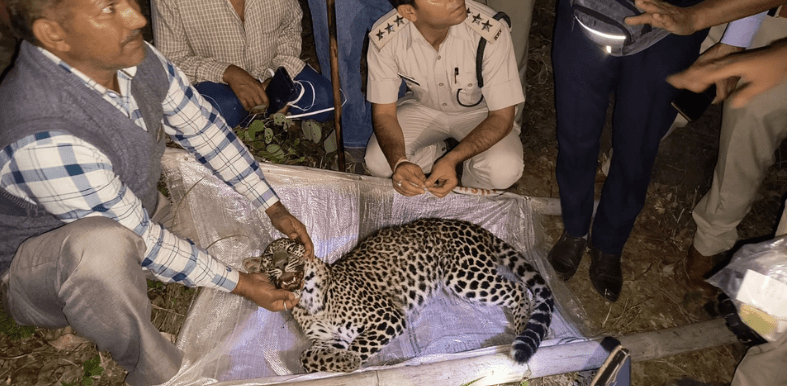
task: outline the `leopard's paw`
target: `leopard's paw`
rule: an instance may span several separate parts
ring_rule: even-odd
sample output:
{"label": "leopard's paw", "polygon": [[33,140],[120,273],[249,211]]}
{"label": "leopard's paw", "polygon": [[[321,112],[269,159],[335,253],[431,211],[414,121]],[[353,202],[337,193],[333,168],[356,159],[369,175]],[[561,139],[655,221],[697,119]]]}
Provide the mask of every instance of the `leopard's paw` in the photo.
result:
{"label": "leopard's paw", "polygon": [[313,347],[304,351],[301,356],[301,361],[305,371],[310,373],[319,371],[330,372],[351,372],[357,370],[361,365],[361,359],[358,353],[352,351],[330,347]]}

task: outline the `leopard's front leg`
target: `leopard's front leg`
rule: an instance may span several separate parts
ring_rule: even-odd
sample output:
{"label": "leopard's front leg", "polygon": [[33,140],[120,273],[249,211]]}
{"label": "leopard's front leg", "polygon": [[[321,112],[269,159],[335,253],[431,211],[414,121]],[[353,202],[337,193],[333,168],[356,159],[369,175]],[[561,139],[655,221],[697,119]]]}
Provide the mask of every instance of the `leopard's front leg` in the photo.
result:
{"label": "leopard's front leg", "polygon": [[398,310],[394,309],[390,309],[365,329],[351,342],[349,350],[358,353],[361,359],[362,363],[364,363],[396,337],[404,332],[405,326],[405,322],[404,315]]}
{"label": "leopard's front leg", "polygon": [[340,343],[334,343],[323,341],[316,341],[313,346],[306,350],[301,355],[301,362],[305,371],[310,372],[324,371],[329,372],[351,372],[357,370],[361,365],[361,356],[356,352],[348,350],[344,348],[335,347],[343,345]]}

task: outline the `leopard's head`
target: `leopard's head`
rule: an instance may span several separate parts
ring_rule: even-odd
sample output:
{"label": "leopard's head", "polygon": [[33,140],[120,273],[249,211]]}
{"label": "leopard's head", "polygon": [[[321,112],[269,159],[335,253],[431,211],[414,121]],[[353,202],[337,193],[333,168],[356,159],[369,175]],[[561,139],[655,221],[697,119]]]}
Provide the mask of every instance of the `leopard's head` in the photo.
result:
{"label": "leopard's head", "polygon": [[277,288],[292,291],[299,291],[303,285],[305,258],[304,259],[305,249],[304,245],[299,242],[286,238],[281,238],[270,243],[262,254],[260,264],[260,271],[267,273],[271,280]]}

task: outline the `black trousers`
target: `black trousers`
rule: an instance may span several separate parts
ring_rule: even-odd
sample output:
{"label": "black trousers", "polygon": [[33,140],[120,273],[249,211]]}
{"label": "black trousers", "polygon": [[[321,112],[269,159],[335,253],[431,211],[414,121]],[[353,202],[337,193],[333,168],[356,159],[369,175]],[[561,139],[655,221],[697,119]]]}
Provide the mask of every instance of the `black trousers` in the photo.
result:
{"label": "black trousers", "polygon": [[666,77],[690,66],[698,56],[701,43],[707,34],[707,29],[688,36],[670,35],[644,51],[626,57],[614,57],[586,38],[580,26],[573,19],[569,0],[558,0],[552,57],[554,70],[557,125],[558,154],[556,172],[565,229],[571,236],[582,236],[590,231],[594,197],[594,183],[597,167],[601,135],[610,101],[610,95],[614,93],[612,141],[614,151],[608,175],[603,187],[599,205],[592,227],[591,239],[594,246],[605,253],[620,254],[646,198],[647,188],[660,141],[675,119],[677,112],[669,103],[679,92],[665,81]]}

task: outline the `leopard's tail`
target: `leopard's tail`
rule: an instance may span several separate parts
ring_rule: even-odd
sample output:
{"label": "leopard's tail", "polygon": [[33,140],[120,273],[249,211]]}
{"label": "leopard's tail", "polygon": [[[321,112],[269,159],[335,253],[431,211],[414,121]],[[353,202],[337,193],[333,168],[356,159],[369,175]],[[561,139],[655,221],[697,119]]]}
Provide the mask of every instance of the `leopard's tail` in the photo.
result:
{"label": "leopard's tail", "polygon": [[531,358],[548,333],[551,322],[554,309],[554,300],[553,295],[542,276],[529,264],[525,262],[520,262],[512,271],[516,273],[522,279],[533,294],[533,303],[530,318],[524,329],[512,342],[511,355],[517,363],[525,363]]}

